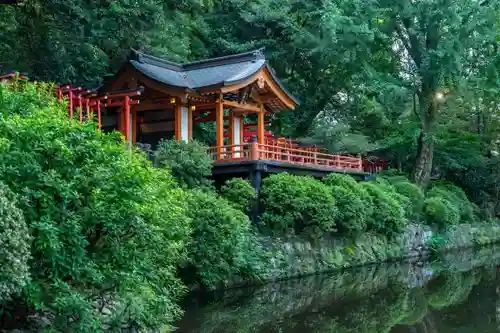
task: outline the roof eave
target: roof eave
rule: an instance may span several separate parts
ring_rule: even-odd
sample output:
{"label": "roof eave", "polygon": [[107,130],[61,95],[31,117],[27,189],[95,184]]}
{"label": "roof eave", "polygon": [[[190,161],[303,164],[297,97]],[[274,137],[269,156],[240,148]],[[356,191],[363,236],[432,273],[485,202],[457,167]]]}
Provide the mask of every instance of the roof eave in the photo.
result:
{"label": "roof eave", "polygon": [[273,79],[282,91],[298,106],[300,105],[300,101],[285,87],[276,75],[274,71],[270,65],[266,62],[264,66],[268,71]]}

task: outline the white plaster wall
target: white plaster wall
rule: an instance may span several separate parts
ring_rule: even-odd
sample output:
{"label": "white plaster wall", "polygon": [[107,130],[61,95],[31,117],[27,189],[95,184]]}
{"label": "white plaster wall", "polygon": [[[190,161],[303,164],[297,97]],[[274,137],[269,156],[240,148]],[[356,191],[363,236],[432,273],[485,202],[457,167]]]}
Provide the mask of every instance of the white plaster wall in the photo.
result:
{"label": "white plaster wall", "polygon": [[[240,131],[241,127],[240,128],[241,118],[239,117],[233,117],[233,122],[232,126],[233,132],[232,130],[233,136],[233,144],[236,145],[242,144],[241,143],[240,137],[241,139],[240,133],[241,135]],[[240,157],[240,153],[236,153],[235,152],[234,157],[238,158]],[[235,147],[234,150],[236,151],[240,151],[241,149],[241,147]]]}
{"label": "white plaster wall", "polygon": [[181,140],[188,142],[189,140],[189,112],[188,108],[183,106],[181,109]]}

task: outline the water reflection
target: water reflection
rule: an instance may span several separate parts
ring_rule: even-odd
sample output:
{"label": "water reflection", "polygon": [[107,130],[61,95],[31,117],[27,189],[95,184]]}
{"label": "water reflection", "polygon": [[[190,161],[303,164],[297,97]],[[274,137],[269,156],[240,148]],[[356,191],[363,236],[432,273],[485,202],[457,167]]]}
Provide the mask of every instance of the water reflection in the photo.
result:
{"label": "water reflection", "polygon": [[303,333],[307,332],[328,333],[352,333],[367,332],[371,333],[394,332],[400,333],[475,332],[500,332],[495,313],[500,310],[496,262],[500,264],[500,248],[492,247],[474,251],[463,251],[446,255],[440,262],[405,264],[390,264],[367,267],[326,276],[318,276],[265,285],[259,288],[237,289],[226,292],[222,295],[208,295],[191,299],[184,317],[178,324],[180,333]]}

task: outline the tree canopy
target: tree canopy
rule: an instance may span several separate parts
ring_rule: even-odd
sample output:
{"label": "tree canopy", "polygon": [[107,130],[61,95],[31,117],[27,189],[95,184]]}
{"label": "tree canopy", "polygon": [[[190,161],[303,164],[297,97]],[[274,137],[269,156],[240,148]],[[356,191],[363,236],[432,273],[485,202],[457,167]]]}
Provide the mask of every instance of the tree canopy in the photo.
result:
{"label": "tree canopy", "polygon": [[92,4],[85,1],[35,0],[0,8],[0,71],[16,70],[29,73],[34,78],[64,83],[69,82],[92,86],[99,85],[105,76],[114,73],[132,48],[141,49],[174,61],[187,61],[265,47],[266,56],[286,85],[301,101],[301,106],[293,112],[279,114],[272,124],[274,131],[281,135],[292,136],[323,144],[334,152],[376,154],[388,160],[393,167],[412,175],[414,180],[424,187],[434,178],[456,181],[480,204],[489,205],[494,212],[500,189],[498,182],[498,93],[499,41],[498,19],[500,0],[385,1],[333,0],[202,0],[168,1],[140,0],[98,1]]}

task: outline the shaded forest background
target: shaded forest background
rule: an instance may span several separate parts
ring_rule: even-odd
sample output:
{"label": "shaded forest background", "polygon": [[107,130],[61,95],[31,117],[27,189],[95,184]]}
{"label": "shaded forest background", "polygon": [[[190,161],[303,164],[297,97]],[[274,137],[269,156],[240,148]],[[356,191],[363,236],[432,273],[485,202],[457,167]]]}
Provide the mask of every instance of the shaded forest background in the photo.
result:
{"label": "shaded forest background", "polygon": [[172,1],[138,0],[101,1],[27,0],[16,6],[0,6],[0,73],[15,70],[28,73],[34,79],[95,87],[118,69],[132,48],[180,62],[224,55],[263,47],[272,67],[302,103],[296,111],[279,114],[273,123],[275,133],[325,145],[332,152],[378,155],[390,161],[392,167],[412,176],[423,187],[432,179],[449,180],[464,188],[472,199],[493,216],[499,211],[500,181],[499,145],[500,137],[498,97],[499,89],[499,0],[423,0],[416,2],[404,0],[183,0]]}

